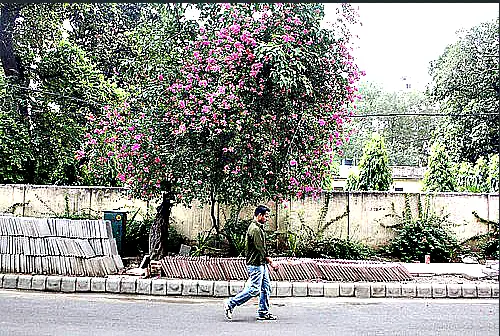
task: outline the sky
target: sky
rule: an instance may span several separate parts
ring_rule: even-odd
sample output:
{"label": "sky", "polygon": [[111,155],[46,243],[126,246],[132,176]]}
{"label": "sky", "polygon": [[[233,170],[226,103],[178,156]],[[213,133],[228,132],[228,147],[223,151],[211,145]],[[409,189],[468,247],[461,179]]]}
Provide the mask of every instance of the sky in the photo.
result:
{"label": "sky", "polygon": [[[431,79],[428,73],[429,62],[438,58],[444,51],[446,46],[457,41],[456,31],[463,29],[469,29],[483,22],[495,19],[499,14],[499,3],[379,3],[352,4],[359,9],[361,26],[353,27],[353,32],[360,37],[354,41],[354,50],[352,54],[360,69],[366,72],[364,80],[378,83],[388,90],[396,90],[402,87],[402,77],[406,76],[414,89],[424,89],[426,85]],[[329,3],[325,7],[325,20],[334,17],[335,7],[339,4]]]}

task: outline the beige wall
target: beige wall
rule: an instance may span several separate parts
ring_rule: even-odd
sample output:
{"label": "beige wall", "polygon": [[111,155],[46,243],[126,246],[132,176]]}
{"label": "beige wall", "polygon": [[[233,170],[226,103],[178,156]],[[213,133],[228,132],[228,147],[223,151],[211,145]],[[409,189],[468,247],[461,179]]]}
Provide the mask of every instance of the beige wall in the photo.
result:
{"label": "beige wall", "polygon": [[[316,231],[320,226],[319,220],[323,207],[326,211],[323,223],[331,222],[325,232],[342,238],[348,237],[374,246],[382,244],[393,236],[393,230],[386,228],[396,222],[394,215],[402,215],[407,194],[413,212],[416,216],[418,195],[421,195],[421,200],[424,205],[428,197],[431,209],[439,214],[447,214],[454,226],[449,227],[460,241],[488,231],[488,226],[477,221],[471,212],[476,211],[481,218],[499,222],[499,196],[495,194],[441,193],[367,192],[336,192],[331,194],[327,208],[325,196],[317,200],[309,199],[301,201],[294,200],[287,206],[268,203],[274,213],[269,227],[280,232],[296,231],[303,223]],[[19,216],[52,217],[64,214],[67,208],[71,214],[91,215],[102,218],[102,210],[122,210],[131,213],[139,210],[138,219],[146,215],[148,210],[154,213],[156,204],[151,204],[130,198],[127,190],[123,188],[38,186],[28,185],[0,185],[0,213],[13,213]],[[175,206],[172,212],[174,223],[179,232],[193,239],[201,232],[210,230],[211,226],[210,207],[195,204],[190,208]],[[216,212],[223,223],[229,216],[229,209],[216,207]],[[253,207],[246,207],[239,217],[246,218],[252,217]]]}

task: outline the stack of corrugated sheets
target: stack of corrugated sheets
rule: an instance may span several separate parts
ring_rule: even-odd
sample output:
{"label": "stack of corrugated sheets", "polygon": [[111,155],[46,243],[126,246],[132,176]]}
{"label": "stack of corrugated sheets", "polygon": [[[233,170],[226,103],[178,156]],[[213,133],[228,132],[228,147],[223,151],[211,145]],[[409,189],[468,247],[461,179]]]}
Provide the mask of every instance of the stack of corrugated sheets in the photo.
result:
{"label": "stack of corrugated sheets", "polygon": [[[405,267],[399,263],[356,260],[322,259],[290,258],[281,257],[273,259],[280,265],[276,270],[270,269],[270,277],[272,281],[338,281],[351,282],[366,281],[373,282],[408,281],[414,279]],[[198,257],[167,257],[161,260],[162,268],[167,278],[176,278],[206,280],[246,280],[248,276],[245,262],[245,258],[220,258]]]}
{"label": "stack of corrugated sheets", "polygon": [[77,220],[46,218],[33,218],[0,216],[0,272],[9,273],[44,274],[87,276],[102,276],[116,273],[123,268],[123,263],[117,251],[116,242],[112,235],[111,222],[101,220]]}

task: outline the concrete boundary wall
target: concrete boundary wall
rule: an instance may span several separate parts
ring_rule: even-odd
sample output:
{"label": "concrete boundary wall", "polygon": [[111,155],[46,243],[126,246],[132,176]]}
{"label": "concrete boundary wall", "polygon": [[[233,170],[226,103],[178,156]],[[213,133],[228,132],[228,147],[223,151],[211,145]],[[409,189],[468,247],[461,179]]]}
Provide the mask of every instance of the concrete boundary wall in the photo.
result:
{"label": "concrete boundary wall", "polygon": [[[407,197],[414,216],[417,216],[418,198],[424,206],[428,203],[431,210],[437,214],[446,215],[453,225],[449,227],[459,241],[488,232],[489,226],[479,221],[472,213],[476,212],[482,219],[499,222],[499,194],[447,193],[363,192],[335,192],[317,199],[292,200],[286,205],[267,203],[274,212],[268,228],[279,232],[296,231],[304,224],[316,231],[321,230],[336,237],[349,238],[374,246],[386,243],[395,233],[388,227],[397,223],[397,217],[402,215]],[[124,210],[130,213],[140,210],[136,219],[140,219],[155,208],[158,202],[146,202],[132,198],[127,188],[79,187],[29,185],[0,185],[0,213],[29,217],[57,217],[65,214],[101,217],[104,210]],[[179,232],[192,239],[196,239],[197,234],[211,229],[210,207],[195,204],[190,208],[175,206],[172,212],[172,219]],[[229,217],[230,209],[217,206],[216,210],[222,223]],[[251,218],[254,207],[247,207],[241,213],[241,218]]]}
{"label": "concrete boundary wall", "polygon": [[[105,278],[34,275],[0,274],[0,288],[6,289],[74,293],[104,293],[150,295],[155,296],[218,297],[222,298],[231,296],[245,284],[241,281],[219,281],[172,279],[143,279],[132,277],[111,277]],[[272,282],[271,297],[326,297],[335,298],[350,297],[363,299],[372,298],[433,298],[437,299],[442,298],[499,298],[499,284],[491,283],[473,284],[469,283],[459,284],[417,283],[365,283],[361,282],[353,283],[338,283],[326,282],[322,283],[294,282]]]}

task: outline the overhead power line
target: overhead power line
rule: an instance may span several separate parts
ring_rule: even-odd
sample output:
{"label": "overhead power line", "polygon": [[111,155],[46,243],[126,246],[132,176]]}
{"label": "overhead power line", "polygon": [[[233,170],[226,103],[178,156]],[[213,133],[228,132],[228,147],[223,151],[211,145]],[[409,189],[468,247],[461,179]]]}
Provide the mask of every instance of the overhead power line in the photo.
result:
{"label": "overhead power line", "polygon": [[[413,113],[409,114],[403,113],[389,113],[387,114],[367,114],[353,115],[348,118],[359,118],[382,117],[455,117],[478,116],[499,116],[495,113],[471,113],[453,114],[431,113]],[[85,103],[87,104],[91,103],[97,106],[100,105],[105,105],[105,103],[96,101],[91,101],[65,95],[44,90],[20,86],[14,84],[10,84],[10,85],[24,90],[36,92],[63,98]]]}

